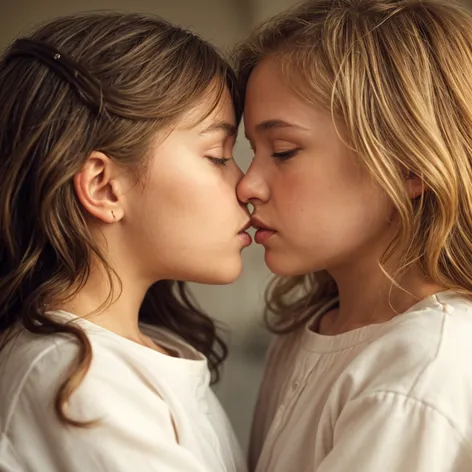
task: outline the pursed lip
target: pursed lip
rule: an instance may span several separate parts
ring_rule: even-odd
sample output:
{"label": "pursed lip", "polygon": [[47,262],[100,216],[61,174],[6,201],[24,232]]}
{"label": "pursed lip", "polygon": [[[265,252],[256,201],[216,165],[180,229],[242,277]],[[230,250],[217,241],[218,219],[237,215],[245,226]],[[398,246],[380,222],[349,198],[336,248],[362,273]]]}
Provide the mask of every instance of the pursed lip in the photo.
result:
{"label": "pursed lip", "polygon": [[272,228],[271,228],[259,219],[259,218],[255,216],[251,218],[251,222],[253,227],[258,230],[261,229],[263,230],[276,231]]}
{"label": "pursed lip", "polygon": [[242,233],[247,231],[252,225],[252,224],[251,220],[248,220],[244,226],[240,229],[239,233]]}

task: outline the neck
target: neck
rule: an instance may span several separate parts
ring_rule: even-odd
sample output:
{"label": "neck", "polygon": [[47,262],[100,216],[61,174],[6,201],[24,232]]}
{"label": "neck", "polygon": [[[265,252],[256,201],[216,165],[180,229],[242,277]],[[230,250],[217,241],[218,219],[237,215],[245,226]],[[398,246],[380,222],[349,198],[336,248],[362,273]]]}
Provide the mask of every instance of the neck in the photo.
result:
{"label": "neck", "polygon": [[[123,242],[124,237],[112,237],[117,230],[117,224],[110,228],[102,228],[95,232],[95,239],[102,243],[102,249],[107,255],[115,271],[113,275],[113,291],[112,293],[108,275],[100,262],[94,258],[89,276],[85,285],[66,302],[54,308],[67,311],[79,317],[84,318],[108,330],[137,343],[158,351],[169,356],[169,351],[157,344],[150,338],[141,333],[139,326],[139,311],[147,291],[155,281],[149,277],[143,276],[143,272],[136,263],[136,257]],[[107,232],[108,237],[104,238]]]}
{"label": "neck", "polygon": [[79,317],[84,317],[93,322],[122,336],[137,341],[141,338],[138,324],[139,310],[149,285],[141,282],[140,284],[126,276],[124,271],[117,271],[122,285],[114,276],[113,291],[113,298],[104,305],[111,292],[111,288],[107,275],[103,269],[96,267],[91,270],[90,275],[84,287],[70,300],[58,307]]}
{"label": "neck", "polygon": [[352,267],[345,267],[338,270],[330,271],[338,287],[339,299],[339,309],[332,311],[322,318],[319,330],[326,334],[338,334],[368,325],[387,321],[406,311],[421,300],[444,289],[444,287],[427,280],[418,267],[412,267],[393,283],[376,262],[374,264]]}
{"label": "neck", "polygon": [[140,307],[147,291],[153,281],[145,278],[136,263],[136,259],[126,244],[126,240],[120,230],[118,225],[109,225],[100,227],[91,226],[94,239],[102,251],[107,255],[116,274],[112,274],[113,282],[113,290],[112,294],[109,278],[102,264],[97,258],[93,257],[91,263],[91,270],[85,285],[67,302],[58,307],[79,317],[85,317],[92,322],[131,340],[138,342],[142,339],[138,321]]}

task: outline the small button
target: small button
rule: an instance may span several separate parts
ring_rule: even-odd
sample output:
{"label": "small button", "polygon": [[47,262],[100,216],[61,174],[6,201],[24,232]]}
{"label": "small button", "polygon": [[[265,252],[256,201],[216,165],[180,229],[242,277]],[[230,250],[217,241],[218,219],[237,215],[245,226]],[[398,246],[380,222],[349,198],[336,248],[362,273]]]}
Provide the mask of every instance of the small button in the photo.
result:
{"label": "small button", "polygon": [[444,304],[446,305],[443,305],[443,312],[451,316],[454,311],[454,307],[448,304]]}

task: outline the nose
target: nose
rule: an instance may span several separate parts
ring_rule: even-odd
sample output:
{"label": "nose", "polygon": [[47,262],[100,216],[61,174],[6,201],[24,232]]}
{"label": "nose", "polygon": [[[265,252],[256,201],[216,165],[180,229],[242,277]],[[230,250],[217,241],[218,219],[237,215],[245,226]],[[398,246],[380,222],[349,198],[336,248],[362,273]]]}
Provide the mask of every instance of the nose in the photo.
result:
{"label": "nose", "polygon": [[237,196],[240,201],[246,204],[251,204],[255,205],[269,201],[270,193],[269,188],[262,173],[254,166],[254,160],[246,173],[240,180],[237,187]]}

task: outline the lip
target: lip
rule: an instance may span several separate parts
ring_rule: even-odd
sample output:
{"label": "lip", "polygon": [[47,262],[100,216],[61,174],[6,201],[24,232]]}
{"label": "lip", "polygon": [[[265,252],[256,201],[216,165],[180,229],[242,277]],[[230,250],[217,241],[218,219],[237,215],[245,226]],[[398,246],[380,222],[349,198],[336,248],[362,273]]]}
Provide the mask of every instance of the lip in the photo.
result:
{"label": "lip", "polygon": [[238,234],[238,238],[242,241],[243,245],[243,247],[248,246],[252,243],[252,238],[248,232],[247,234],[247,230],[251,227],[251,220],[249,220],[241,229]]}
{"label": "lip", "polygon": [[248,220],[246,224],[240,229],[239,233],[243,233],[247,231],[252,225],[252,221],[250,220]]}
{"label": "lip", "polygon": [[269,227],[258,218],[253,216],[252,221],[252,226],[257,230],[255,234],[255,242],[263,245],[267,243],[268,241],[276,232],[275,230]]}
{"label": "lip", "polygon": [[256,217],[252,217],[251,222],[253,227],[257,230],[268,230],[274,232],[275,232],[275,230],[271,228],[264,223],[258,218]]}

